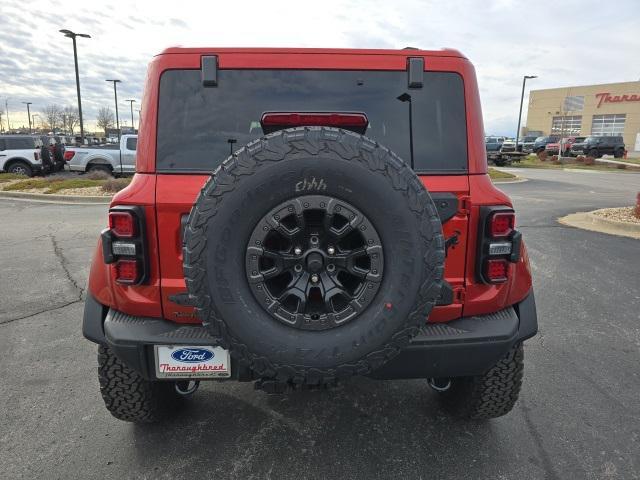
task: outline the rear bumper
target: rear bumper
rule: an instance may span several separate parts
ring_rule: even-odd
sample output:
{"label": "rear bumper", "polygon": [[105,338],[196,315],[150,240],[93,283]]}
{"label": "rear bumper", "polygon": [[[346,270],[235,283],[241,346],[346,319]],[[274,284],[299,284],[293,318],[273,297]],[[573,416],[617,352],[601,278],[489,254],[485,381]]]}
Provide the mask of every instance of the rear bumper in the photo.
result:
{"label": "rear bumper", "polygon": [[[452,377],[479,375],[485,373],[515,345],[537,334],[537,318],[534,295],[532,290],[523,301],[506,309],[488,315],[465,317],[442,324],[427,324],[401,353],[370,376],[381,379]],[[85,304],[83,323],[83,335],[90,341],[108,346],[122,361],[148,379],[155,379],[154,345],[217,345],[218,341],[201,325],[182,325],[160,319],[131,316],[102,306],[89,294]],[[252,373],[232,360],[231,367],[231,380],[254,380]]]}

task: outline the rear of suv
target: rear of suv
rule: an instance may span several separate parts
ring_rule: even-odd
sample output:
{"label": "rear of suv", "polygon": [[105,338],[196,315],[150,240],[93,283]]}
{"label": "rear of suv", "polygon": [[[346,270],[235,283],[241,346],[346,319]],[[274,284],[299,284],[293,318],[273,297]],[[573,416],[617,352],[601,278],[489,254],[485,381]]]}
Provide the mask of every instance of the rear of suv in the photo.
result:
{"label": "rear of suv", "polygon": [[40,139],[31,136],[21,135],[9,135],[5,136],[0,136],[0,171],[32,177],[35,174],[42,172],[43,166],[41,154],[42,143]]}
{"label": "rear of suv", "polygon": [[582,140],[584,141],[574,143],[571,147],[571,154],[575,156],[580,155],[586,155],[595,158],[600,158],[604,155],[612,155],[616,158],[622,158],[625,153],[625,144],[622,136],[588,136]]}
{"label": "rear of suv", "polygon": [[523,342],[537,333],[537,319],[528,258],[510,199],[489,180],[478,89],[473,65],[456,50],[194,49],[171,48],[155,58],[149,68],[138,140],[137,171],[130,185],[114,196],[92,263],[83,322],[83,335],[98,345],[99,386],[107,409],[118,419],[147,423],[171,415],[202,380],[253,381],[256,387],[270,393],[330,386],[360,374],[381,379],[426,379],[448,410],[468,418],[490,418],[507,414],[516,402],[523,376]]}

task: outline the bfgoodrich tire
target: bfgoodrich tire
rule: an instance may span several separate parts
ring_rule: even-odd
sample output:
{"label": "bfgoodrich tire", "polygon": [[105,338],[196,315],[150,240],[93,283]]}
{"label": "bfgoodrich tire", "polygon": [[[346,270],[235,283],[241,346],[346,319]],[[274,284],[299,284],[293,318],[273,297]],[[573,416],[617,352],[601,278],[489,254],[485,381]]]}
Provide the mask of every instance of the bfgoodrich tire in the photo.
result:
{"label": "bfgoodrich tire", "polygon": [[440,394],[444,407],[454,415],[465,418],[479,420],[495,418],[505,415],[511,411],[518,398],[522,383],[524,364],[524,356],[522,344],[518,344],[511,349],[505,357],[496,363],[485,375],[452,379],[451,387],[446,391]]}
{"label": "bfgoodrich tire", "polygon": [[117,358],[109,348],[101,345],[98,354],[99,376],[100,390],[106,407],[113,416],[121,420],[137,423],[152,423],[165,419],[177,410],[183,400],[176,391],[174,382],[164,381],[148,381],[141,377],[136,371],[129,368]]}
{"label": "bfgoodrich tire", "polygon": [[[195,299],[197,312],[204,324],[238,360],[262,377],[297,383],[318,384],[353,375],[370,373],[396,355],[418,331],[437,299],[442,286],[444,243],[440,221],[431,197],[412,170],[392,152],[362,135],[326,127],[300,127],[270,134],[240,149],[217,169],[202,190],[190,214],[184,238],[184,271],[189,294]],[[351,244],[338,239],[347,228]],[[277,285],[278,274],[284,276],[281,295]],[[278,247],[268,245],[273,231]],[[336,291],[349,301],[328,296]]]}

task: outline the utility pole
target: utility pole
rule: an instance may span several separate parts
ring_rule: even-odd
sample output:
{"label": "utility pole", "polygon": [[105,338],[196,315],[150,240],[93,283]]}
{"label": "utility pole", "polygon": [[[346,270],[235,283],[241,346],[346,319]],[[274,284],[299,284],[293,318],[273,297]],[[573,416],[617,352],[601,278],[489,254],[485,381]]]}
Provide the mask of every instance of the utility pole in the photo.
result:
{"label": "utility pole", "polygon": [[126,101],[130,103],[131,115],[132,129],[134,133],[135,131],[134,117],[133,110],[133,103],[137,101],[134,99],[127,99]]}
{"label": "utility pole", "polygon": [[120,133],[119,115],[118,110],[117,89],[117,83],[121,83],[121,80],[115,79],[108,79],[104,81],[111,82],[113,82],[114,94],[115,101],[116,123],[118,135],[118,140],[120,140]]}
{"label": "utility pole", "polygon": [[76,84],[77,92],[78,108],[80,129],[81,143],[84,144],[84,134],[83,119],[81,101],[80,85],[78,64],[77,53],[76,41],[76,37],[91,38],[88,34],[75,33],[67,29],[63,29],[58,31],[66,36],[66,37],[71,38],[73,42],[74,60],[75,68]]}
{"label": "utility pole", "polygon": [[524,94],[526,81],[528,79],[532,79],[537,78],[537,76],[533,76],[525,75],[523,78],[521,98],[519,113],[518,120],[516,135],[516,141],[515,143],[516,151],[518,151],[518,143],[520,131],[521,118],[523,103]]}
{"label": "utility pole", "polygon": [[29,126],[29,134],[32,134],[32,128],[30,110],[30,104],[31,106],[32,102],[22,102],[22,103],[27,105],[27,109]]}

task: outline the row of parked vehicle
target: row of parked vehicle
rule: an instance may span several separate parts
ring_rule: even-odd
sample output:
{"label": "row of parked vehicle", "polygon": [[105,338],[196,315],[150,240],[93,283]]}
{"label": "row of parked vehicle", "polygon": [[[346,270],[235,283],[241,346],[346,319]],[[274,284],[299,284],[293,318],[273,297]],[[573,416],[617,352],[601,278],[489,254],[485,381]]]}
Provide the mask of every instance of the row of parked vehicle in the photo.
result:
{"label": "row of parked vehicle", "polygon": [[45,175],[62,170],[66,168],[72,171],[87,172],[98,170],[116,175],[120,174],[131,173],[135,171],[135,158],[137,146],[137,135],[122,135],[119,145],[112,145],[77,147],[74,137],[60,136],[7,135],[0,137],[0,171],[28,176]]}
{"label": "row of parked vehicle", "polygon": [[625,144],[622,136],[571,136],[550,135],[546,136],[526,136],[519,140],[517,146],[515,140],[504,137],[485,137],[485,143],[488,158],[497,164],[502,163],[503,158],[518,152],[525,154],[546,152],[551,155],[557,155],[560,151],[562,156],[572,156],[585,155],[597,158],[607,155],[612,155],[616,158],[622,158],[625,153]]}

